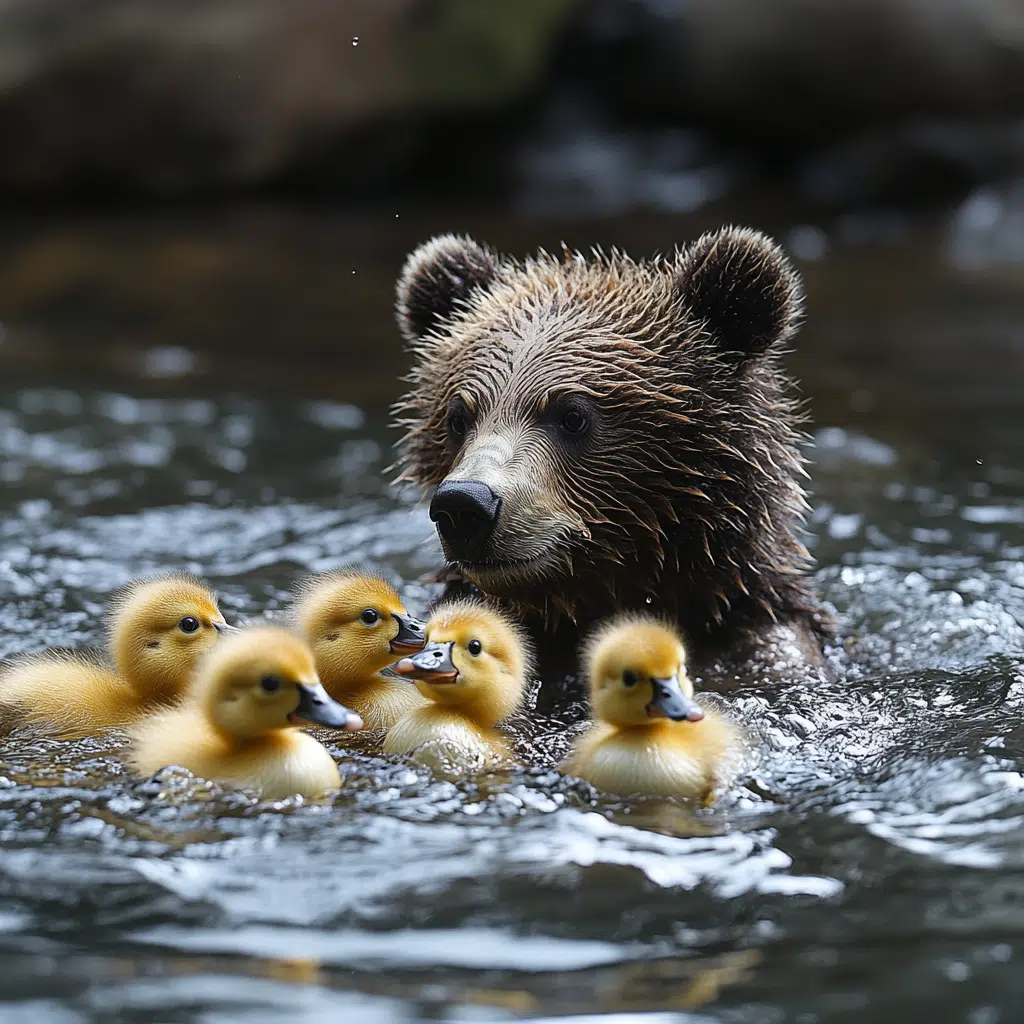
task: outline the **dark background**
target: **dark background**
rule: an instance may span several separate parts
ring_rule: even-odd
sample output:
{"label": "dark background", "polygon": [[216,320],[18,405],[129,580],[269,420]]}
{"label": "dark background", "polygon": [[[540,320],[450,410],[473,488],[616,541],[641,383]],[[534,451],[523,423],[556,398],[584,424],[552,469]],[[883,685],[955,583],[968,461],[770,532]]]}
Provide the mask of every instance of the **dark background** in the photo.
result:
{"label": "dark background", "polygon": [[544,246],[618,244],[639,255],[667,249],[725,221],[749,222],[779,235],[808,277],[810,320],[793,362],[818,410],[830,422],[880,415],[893,425],[922,401],[943,409],[979,388],[1001,401],[1022,361],[1018,319],[1024,252],[1024,6],[1014,0],[533,0],[494,4],[470,0],[1,0],[0,10],[0,318],[7,327],[0,363],[9,373],[144,377],[158,389],[205,386],[326,394],[382,406],[396,395],[405,362],[391,318],[392,284],[405,252],[435,231],[467,229],[516,254]]}

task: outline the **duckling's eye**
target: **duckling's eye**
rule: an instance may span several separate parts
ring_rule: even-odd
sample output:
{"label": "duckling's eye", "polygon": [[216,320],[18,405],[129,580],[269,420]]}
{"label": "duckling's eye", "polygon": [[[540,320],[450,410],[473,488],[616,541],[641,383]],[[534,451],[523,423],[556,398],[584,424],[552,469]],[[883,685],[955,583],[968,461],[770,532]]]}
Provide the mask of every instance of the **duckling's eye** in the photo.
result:
{"label": "duckling's eye", "polygon": [[200,629],[201,623],[195,616],[186,616],[179,621],[178,627],[183,633],[190,634],[194,633]]}
{"label": "duckling's eye", "polygon": [[372,608],[367,608],[360,614],[360,620],[366,625],[371,626],[377,623],[380,617],[378,612]]}
{"label": "duckling's eye", "polygon": [[467,645],[467,649],[471,656],[476,657],[482,653],[483,647],[482,643],[477,639],[472,639]]}
{"label": "duckling's eye", "polygon": [[638,682],[638,675],[632,670],[628,669],[623,672],[622,679],[623,685],[628,688],[635,686]]}
{"label": "duckling's eye", "polygon": [[273,693],[280,689],[281,685],[281,681],[278,677],[271,675],[267,675],[261,678],[260,683],[262,690],[268,693]]}

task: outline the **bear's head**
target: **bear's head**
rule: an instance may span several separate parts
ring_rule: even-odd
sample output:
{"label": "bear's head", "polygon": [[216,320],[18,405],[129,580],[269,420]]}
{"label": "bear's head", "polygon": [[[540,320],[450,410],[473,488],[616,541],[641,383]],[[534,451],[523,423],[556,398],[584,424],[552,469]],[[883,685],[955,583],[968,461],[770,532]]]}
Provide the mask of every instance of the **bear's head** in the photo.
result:
{"label": "bear's head", "polygon": [[591,619],[625,608],[646,608],[672,615],[688,630],[714,629],[730,616],[782,618],[803,601],[800,579],[809,557],[797,534],[804,508],[797,410],[778,356],[803,314],[800,280],[777,244],[753,230],[728,228],[704,236],[670,258],[636,262],[621,253],[540,255],[518,263],[466,237],[441,236],[411,254],[398,282],[397,321],[414,357],[410,390],[396,408],[405,433],[399,461],[402,478],[434,489],[430,509],[447,559],[486,593],[551,616]]}

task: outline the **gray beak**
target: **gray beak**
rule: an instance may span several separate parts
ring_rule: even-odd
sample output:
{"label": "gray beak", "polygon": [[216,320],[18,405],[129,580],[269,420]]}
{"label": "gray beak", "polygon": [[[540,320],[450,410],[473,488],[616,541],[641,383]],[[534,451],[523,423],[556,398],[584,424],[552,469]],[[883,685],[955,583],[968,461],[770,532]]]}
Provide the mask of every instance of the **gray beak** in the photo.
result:
{"label": "gray beak", "polygon": [[695,700],[683,693],[677,675],[662,679],[652,678],[651,682],[653,693],[652,701],[646,707],[647,715],[654,717],[660,716],[676,721],[698,722],[703,719],[704,713]]}
{"label": "gray beak", "polygon": [[320,684],[298,684],[299,701],[296,707],[288,716],[289,721],[298,724],[305,722],[348,731],[358,731],[364,726],[361,717],[330,697]]}
{"label": "gray beak", "polygon": [[419,652],[425,646],[425,626],[423,622],[410,616],[404,616],[400,614],[394,614],[393,617],[399,625],[399,631],[390,643],[390,651],[398,655]]}
{"label": "gray beak", "polygon": [[424,649],[409,657],[403,658],[391,666],[391,671],[402,677],[436,684],[441,683],[454,683],[458,677],[458,670],[452,659],[453,642],[428,644]]}

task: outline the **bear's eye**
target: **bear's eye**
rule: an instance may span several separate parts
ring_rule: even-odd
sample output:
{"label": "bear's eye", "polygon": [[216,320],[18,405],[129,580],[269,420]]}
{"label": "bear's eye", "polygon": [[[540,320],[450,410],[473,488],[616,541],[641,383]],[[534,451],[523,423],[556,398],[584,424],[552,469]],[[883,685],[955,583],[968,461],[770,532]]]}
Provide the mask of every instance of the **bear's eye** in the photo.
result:
{"label": "bear's eye", "polygon": [[372,608],[366,608],[360,615],[360,619],[366,626],[371,626],[377,623],[380,617],[378,612]]}
{"label": "bear's eye", "polygon": [[578,410],[574,409],[570,409],[564,413],[561,421],[561,425],[563,430],[570,434],[580,434],[586,430],[588,423],[586,416]]}
{"label": "bear's eye", "polygon": [[622,679],[623,685],[628,688],[630,688],[636,685],[638,681],[638,675],[632,670],[628,669],[623,672]]}
{"label": "bear's eye", "polygon": [[477,657],[482,653],[483,647],[482,643],[477,639],[473,639],[467,644],[467,649],[471,656]]}
{"label": "bear's eye", "polygon": [[590,434],[593,423],[597,422],[596,418],[597,408],[587,395],[576,393],[562,393],[555,395],[546,413],[548,420],[559,432],[564,437],[571,437],[574,442],[582,441],[583,437]]}
{"label": "bear's eye", "polygon": [[197,618],[193,616],[185,616],[178,622],[178,627],[183,633],[190,634],[194,633],[199,630],[201,624]]}
{"label": "bear's eye", "polygon": [[448,407],[446,422],[448,438],[449,442],[457,446],[463,442],[473,425],[474,417],[472,409],[461,395],[456,395],[451,401]]}

